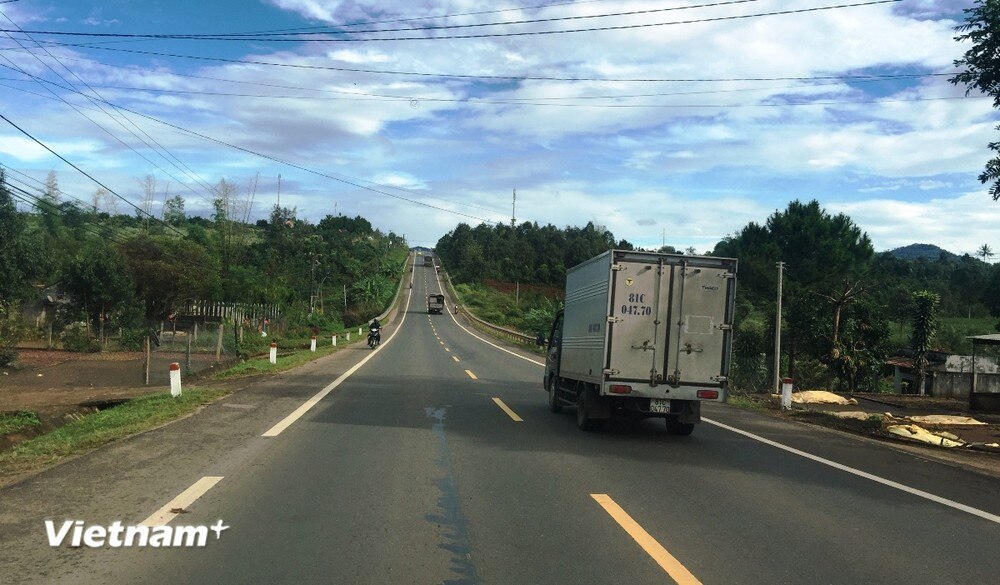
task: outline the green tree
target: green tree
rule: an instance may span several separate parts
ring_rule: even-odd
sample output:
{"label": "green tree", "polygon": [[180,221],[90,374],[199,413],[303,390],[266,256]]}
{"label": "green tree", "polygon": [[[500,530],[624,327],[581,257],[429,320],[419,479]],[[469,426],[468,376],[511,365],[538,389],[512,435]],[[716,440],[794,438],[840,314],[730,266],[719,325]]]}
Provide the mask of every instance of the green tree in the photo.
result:
{"label": "green tree", "polygon": [[[954,62],[955,67],[965,69],[950,79],[950,83],[966,85],[968,95],[974,88],[992,97],[995,109],[1000,107],[1000,0],[975,0],[973,6],[965,9],[966,21],[955,29],[959,34],[954,39],[959,42],[971,42],[971,46],[962,57]],[[984,170],[979,176],[980,183],[990,184],[989,191],[994,200],[1000,200],[1000,155],[988,161]],[[988,148],[996,153],[1000,153],[1000,140],[988,143]]]}
{"label": "green tree", "polygon": [[124,262],[124,269],[131,279],[135,294],[143,306],[143,315],[149,324],[160,321],[185,301],[193,299],[213,300],[218,293],[218,268],[214,261],[203,248],[190,242],[165,236],[152,236],[143,234],[134,237],[120,246],[119,250]]}
{"label": "green tree", "polygon": [[991,248],[988,244],[984,244],[976,251],[976,255],[981,258],[983,262],[988,262],[995,255]]}
{"label": "green tree", "polygon": [[179,226],[183,224],[185,219],[185,201],[183,197],[177,195],[166,200],[164,204],[163,217],[163,221],[168,224],[174,226]]}
{"label": "green tree", "polygon": [[871,275],[870,269],[874,251],[867,235],[845,214],[829,215],[815,200],[805,203],[795,200],[786,209],[769,217],[764,226],[752,222],[734,236],[725,239],[716,246],[713,255],[738,258],[740,262],[741,295],[746,294],[753,305],[766,306],[772,303],[776,293],[776,262],[784,261],[786,266],[783,296],[785,300],[783,317],[788,326],[783,333],[783,346],[788,353],[789,375],[795,377],[795,362],[800,351],[827,362],[837,359],[843,327],[842,313],[854,303],[869,294]]}
{"label": "green tree", "polygon": [[938,324],[937,308],[940,303],[940,297],[935,293],[927,291],[917,291],[912,294],[912,323],[911,342],[914,353],[914,364],[917,371],[917,383],[919,395],[925,395],[925,386],[927,359],[927,354],[931,349],[931,342],[937,332]]}
{"label": "green tree", "polygon": [[3,242],[3,253],[0,253],[0,300],[13,301],[26,299],[31,294],[33,281],[41,276],[37,242],[31,237],[25,216],[17,211],[12,195],[6,183],[4,169],[0,165],[0,242]]}
{"label": "green tree", "polygon": [[73,297],[75,304],[86,313],[90,322],[98,324],[102,340],[104,327],[109,312],[126,309],[135,303],[135,298],[131,280],[124,271],[124,263],[118,251],[104,240],[89,241],[69,262],[61,287]]}

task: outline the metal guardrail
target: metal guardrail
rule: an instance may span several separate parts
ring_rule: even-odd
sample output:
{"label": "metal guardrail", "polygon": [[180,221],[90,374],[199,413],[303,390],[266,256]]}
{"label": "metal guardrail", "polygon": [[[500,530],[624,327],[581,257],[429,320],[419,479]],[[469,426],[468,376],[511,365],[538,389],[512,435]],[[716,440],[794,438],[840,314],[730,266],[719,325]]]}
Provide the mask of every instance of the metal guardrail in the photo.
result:
{"label": "metal guardrail", "polygon": [[536,341],[536,337],[488,322],[479,318],[469,311],[463,304],[458,302],[460,298],[456,291],[448,273],[444,271],[444,277],[442,281],[446,283],[447,290],[459,312],[469,319],[474,324],[502,338],[529,344],[534,344]]}

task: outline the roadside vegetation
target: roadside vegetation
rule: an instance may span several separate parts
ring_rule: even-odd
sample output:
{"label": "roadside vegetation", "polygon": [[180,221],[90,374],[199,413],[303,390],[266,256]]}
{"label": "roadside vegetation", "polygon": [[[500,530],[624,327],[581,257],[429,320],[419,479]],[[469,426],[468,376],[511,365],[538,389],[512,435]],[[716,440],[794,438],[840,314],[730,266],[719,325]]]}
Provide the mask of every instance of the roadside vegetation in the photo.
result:
{"label": "roadside vegetation", "polygon": [[[16,362],[18,344],[31,339],[48,341],[51,329],[53,346],[75,351],[141,350],[145,339],[173,317],[192,322],[184,314],[189,302],[267,307],[280,317],[266,327],[270,338],[307,338],[312,330],[335,331],[362,323],[382,311],[392,298],[408,248],[401,236],[381,232],[363,217],[327,216],[315,224],[297,217],[295,208],[273,206],[267,219],[249,222],[257,180],[251,180],[244,189],[225,179],[214,186],[211,217],[186,214],[184,197],[169,194],[169,185],[158,184],[152,175],[140,182],[148,204],[133,215],[119,212],[118,202],[107,193],[97,192],[87,203],[61,192],[55,172],[38,188],[18,176],[8,176],[0,166],[0,238],[6,247],[0,261],[0,368]],[[240,353],[254,353],[266,341],[246,335]],[[263,322],[261,314],[246,323],[228,323],[255,331]],[[153,202],[164,197],[163,209],[154,209]]]}
{"label": "roadside vegetation", "polygon": [[[892,388],[885,358],[899,350],[914,348],[915,325],[921,320],[917,299],[935,296],[936,327],[930,333],[926,349],[968,354],[972,346],[965,336],[1000,331],[1000,265],[990,264],[993,253],[988,244],[971,253],[955,255],[927,245],[911,246],[912,250],[876,253],[869,238],[847,215],[827,213],[817,201],[793,201],[762,223],[751,223],[719,242],[706,254],[736,258],[740,261],[731,380],[733,391],[746,393],[769,391],[772,380],[777,262],[784,261],[781,373],[794,378],[799,388],[820,388],[853,392],[890,392]],[[563,288],[566,269],[611,248],[633,249],[632,245],[593,223],[581,228],[564,228],[526,223],[517,226],[481,224],[475,228],[462,224],[439,240],[436,250],[463,300],[479,318],[533,335],[542,329],[547,335],[551,317],[561,304],[561,295],[551,294],[540,300],[523,293],[517,303],[509,290],[512,285]],[[654,251],[678,253],[674,247],[664,246]],[[693,254],[694,248],[679,253]]]}
{"label": "roadside vegetation", "polygon": [[29,428],[41,424],[39,419],[36,413],[28,411],[19,411],[12,413],[0,413],[0,436],[17,433]]}
{"label": "roadside vegetation", "polygon": [[170,422],[226,395],[230,391],[209,386],[185,388],[182,396],[176,398],[165,392],[139,397],[113,407],[80,417],[50,432],[19,443],[9,450],[0,454],[0,471],[6,475],[27,471],[55,462],[63,458],[87,451],[112,441]]}

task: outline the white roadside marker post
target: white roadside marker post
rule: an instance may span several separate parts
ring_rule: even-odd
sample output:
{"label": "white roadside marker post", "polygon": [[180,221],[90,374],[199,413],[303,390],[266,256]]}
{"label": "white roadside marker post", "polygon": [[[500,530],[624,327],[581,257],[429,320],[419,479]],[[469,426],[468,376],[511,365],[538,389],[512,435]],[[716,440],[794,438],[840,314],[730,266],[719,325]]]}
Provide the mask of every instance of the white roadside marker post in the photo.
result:
{"label": "white roadside marker post", "polygon": [[349,342],[350,340],[350,331],[346,332],[346,341]]}
{"label": "white roadside marker post", "polygon": [[358,334],[360,337],[362,333],[362,329],[360,326],[358,329]]}
{"label": "white roadside marker post", "polygon": [[270,343],[269,360],[271,364],[276,364],[277,350],[277,344],[274,342]]}
{"label": "white roadside marker post", "polygon": [[311,338],[310,349],[311,353],[316,351],[317,342],[316,337],[314,334]]}
{"label": "white roadside marker post", "polygon": [[171,396],[176,397],[180,397],[182,393],[180,364],[177,362],[172,362],[169,367],[170,371],[169,374],[170,380]]}
{"label": "white roadside marker post", "polygon": [[333,335],[332,338],[332,346],[336,346],[337,344],[337,335]]}
{"label": "white roadside marker post", "polygon": [[791,378],[785,378],[782,380],[781,391],[781,406],[782,410],[791,410],[791,400],[793,381]]}

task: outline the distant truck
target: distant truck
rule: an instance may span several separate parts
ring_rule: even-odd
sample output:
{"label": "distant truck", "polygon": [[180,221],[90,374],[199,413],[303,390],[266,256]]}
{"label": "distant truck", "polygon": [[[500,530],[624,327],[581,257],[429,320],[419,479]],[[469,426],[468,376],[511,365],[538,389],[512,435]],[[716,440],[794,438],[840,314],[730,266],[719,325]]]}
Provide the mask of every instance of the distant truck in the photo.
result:
{"label": "distant truck", "polygon": [[429,294],[427,301],[428,314],[441,314],[445,307],[444,294]]}
{"label": "distant truck", "polygon": [[584,430],[596,429],[613,416],[637,419],[653,417],[664,418],[669,433],[688,436],[700,420],[701,401],[724,402],[728,383],[737,264],[736,259],[611,250],[567,270],[565,306],[556,317],[551,327],[543,382],[552,412],[559,412],[565,405],[577,405],[577,425]]}
{"label": "distant truck", "polygon": [[430,254],[425,254],[423,257],[423,265],[426,267],[430,267],[434,266],[433,256],[429,255]]}

